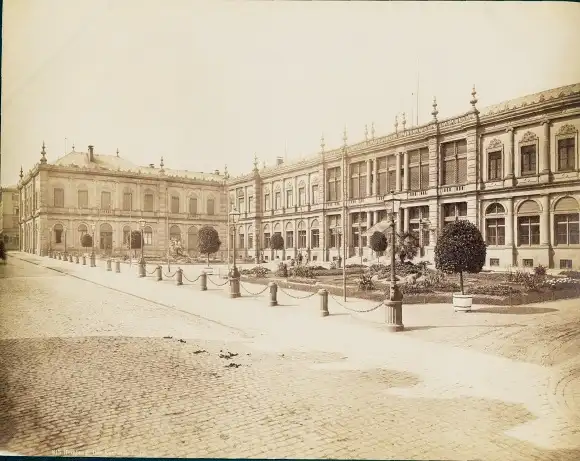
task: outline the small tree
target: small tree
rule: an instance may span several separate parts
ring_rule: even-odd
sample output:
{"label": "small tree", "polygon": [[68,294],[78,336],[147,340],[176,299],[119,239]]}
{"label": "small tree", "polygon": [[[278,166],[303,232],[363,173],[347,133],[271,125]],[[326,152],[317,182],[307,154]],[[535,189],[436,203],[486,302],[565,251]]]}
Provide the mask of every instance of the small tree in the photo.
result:
{"label": "small tree", "polygon": [[271,250],[272,249],[276,251],[276,258],[277,256],[277,251],[279,250],[283,250],[284,248],[284,241],[282,237],[279,233],[275,233],[271,238],[270,243]]}
{"label": "small tree", "polygon": [[81,246],[85,248],[92,247],[93,245],[93,240],[91,235],[87,233],[88,234],[84,234],[81,239]]}
{"label": "small tree", "polygon": [[402,264],[406,260],[412,261],[417,255],[419,250],[419,243],[418,239],[414,234],[409,232],[405,232],[397,235],[396,246],[396,254]]}
{"label": "small tree", "polygon": [[199,230],[198,235],[198,249],[201,254],[207,254],[207,259],[208,267],[210,264],[210,254],[216,253],[220,249],[221,243],[217,230],[212,227],[208,226],[204,226]]}
{"label": "small tree", "polygon": [[384,252],[387,249],[388,245],[387,239],[384,233],[379,231],[375,231],[370,238],[370,248],[377,254],[380,262],[380,253]]}
{"label": "small tree", "polygon": [[464,294],[463,272],[474,273],[479,273],[482,269],[485,263],[486,253],[486,245],[478,228],[471,222],[464,220],[458,220],[445,226],[437,241],[435,248],[435,262],[436,268],[446,273],[458,273],[460,278],[460,284],[461,294]]}

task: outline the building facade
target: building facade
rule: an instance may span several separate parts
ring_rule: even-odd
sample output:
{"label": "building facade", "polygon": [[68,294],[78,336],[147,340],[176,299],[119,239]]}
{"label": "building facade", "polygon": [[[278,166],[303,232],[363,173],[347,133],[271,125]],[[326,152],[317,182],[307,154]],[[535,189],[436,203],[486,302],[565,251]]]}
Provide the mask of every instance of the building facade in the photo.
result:
{"label": "building facade", "polygon": [[400,124],[396,119],[393,133],[375,138],[374,127],[362,142],[348,145],[346,139],[342,148],[326,151],[323,139],[319,153],[300,161],[284,164],[280,158],[274,167],[259,168],[256,160],[252,173],[228,180],[229,208],[234,207],[242,213],[235,229],[236,246],[244,256],[269,260],[277,256],[269,247],[272,234],[279,233],[284,238],[286,250],[277,253],[284,260],[301,253],[312,261],[326,261],[343,257],[342,238],[347,238],[346,258],[373,256],[366,239],[375,230],[385,230],[388,212],[394,197],[401,206],[395,215],[397,230],[412,232],[420,240],[420,259],[433,261],[436,238],[445,224],[456,219],[468,219],[479,227],[488,245],[486,267],[491,268],[544,265],[553,268],[580,268],[579,216],[580,206],[580,162],[578,148],[578,133],[580,129],[580,84],[574,84],[505,102],[479,110],[474,88],[468,112],[439,121],[436,101],[433,102],[432,121],[423,125],[407,128],[404,113]]}
{"label": "building facade", "polygon": [[19,250],[19,194],[16,186],[9,186],[0,188],[0,239],[4,240],[5,248],[8,250]]}
{"label": "building facade", "polygon": [[[81,248],[81,237],[87,233],[92,234],[95,252],[121,255],[128,251],[131,231],[142,230],[145,256],[165,256],[171,239],[181,241],[184,252],[192,256],[197,256],[198,230],[208,224],[216,229],[222,242],[226,242],[226,206],[225,181],[227,177],[216,171],[211,174],[165,169],[162,158],[158,168],[152,164],[147,167],[135,165],[118,155],[96,155],[93,146],[89,146],[88,152],[72,152],[50,163],[46,160],[46,152],[43,144],[40,161],[25,176],[21,170],[18,186],[20,204],[19,226],[21,251],[44,255],[49,251],[91,252],[91,248]],[[226,250],[223,244],[217,257],[225,257]]]}

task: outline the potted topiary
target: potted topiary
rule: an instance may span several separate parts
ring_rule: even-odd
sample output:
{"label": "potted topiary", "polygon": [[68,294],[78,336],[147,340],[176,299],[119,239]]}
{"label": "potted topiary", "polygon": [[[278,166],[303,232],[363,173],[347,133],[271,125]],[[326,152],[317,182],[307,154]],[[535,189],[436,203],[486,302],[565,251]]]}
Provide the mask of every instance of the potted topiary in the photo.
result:
{"label": "potted topiary", "polygon": [[457,220],[445,226],[437,241],[435,248],[435,264],[437,269],[449,274],[454,273],[459,274],[460,284],[460,293],[453,293],[453,306],[455,311],[471,311],[473,297],[464,293],[463,272],[480,273],[485,263],[486,255],[486,245],[478,228],[471,222],[464,220]]}
{"label": "potted topiary", "polygon": [[203,269],[207,273],[211,273],[212,269],[210,266],[210,254],[213,254],[220,250],[221,242],[218,233],[216,229],[210,226],[204,226],[199,230],[198,235],[198,249],[199,253],[207,255],[207,267]]}

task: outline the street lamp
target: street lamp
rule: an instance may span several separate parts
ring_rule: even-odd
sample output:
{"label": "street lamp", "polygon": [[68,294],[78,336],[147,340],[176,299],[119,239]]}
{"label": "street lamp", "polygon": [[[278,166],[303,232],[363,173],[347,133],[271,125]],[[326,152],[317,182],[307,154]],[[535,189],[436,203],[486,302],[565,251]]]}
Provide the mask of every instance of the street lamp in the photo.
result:
{"label": "street lamp", "polygon": [[396,239],[395,220],[394,216],[400,206],[400,200],[395,198],[394,191],[391,190],[391,216],[390,220],[391,234],[391,275],[389,297],[384,303],[386,307],[386,320],[387,328],[391,331],[401,331],[405,328],[402,322],[402,304],[403,296],[399,289],[396,282],[395,265],[395,253]]}
{"label": "street lamp", "polygon": [[230,213],[229,212],[230,222],[232,225],[233,254],[233,268],[230,273],[230,298],[236,298],[241,296],[240,291],[240,275],[236,263],[236,225],[239,219],[240,213],[234,207]]}
{"label": "street lamp", "polygon": [[93,223],[91,224],[92,236],[92,247],[90,259],[90,267],[96,267],[95,256],[94,250],[95,230],[96,226],[95,223]]}
{"label": "street lamp", "polygon": [[145,270],[144,249],[144,230],[146,223],[147,222],[143,219],[142,218],[139,222],[141,233],[141,259],[139,263],[139,277],[145,277]]}

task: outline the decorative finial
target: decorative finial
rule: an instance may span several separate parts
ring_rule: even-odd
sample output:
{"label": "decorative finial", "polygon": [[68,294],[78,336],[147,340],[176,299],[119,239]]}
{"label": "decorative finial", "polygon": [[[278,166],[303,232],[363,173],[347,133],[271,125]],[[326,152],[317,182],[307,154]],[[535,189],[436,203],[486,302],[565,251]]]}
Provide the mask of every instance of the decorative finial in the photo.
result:
{"label": "decorative finial", "polygon": [[42,155],[40,162],[41,164],[45,164],[47,163],[46,156],[45,147],[45,143],[43,140],[42,147],[41,155]]}
{"label": "decorative finial", "polygon": [[116,152],[116,156],[119,157],[119,149],[117,148]]}
{"label": "decorative finial", "polygon": [[404,111],[402,114],[402,122],[403,130],[405,130],[406,120],[406,116]]}
{"label": "decorative finial", "polygon": [[368,126],[369,125],[365,124],[365,141],[369,142],[368,141]]}
{"label": "decorative finial", "polygon": [[321,152],[323,153],[325,149],[325,145],[324,134],[322,134],[321,138],[321,142],[320,147],[321,145]]}
{"label": "decorative finial", "polygon": [[228,169],[227,164],[224,167],[224,175],[225,179],[228,179],[229,177]]}
{"label": "decorative finial", "polygon": [[75,146],[73,141],[72,148],[73,153],[75,150]]}
{"label": "decorative finial", "polygon": [[375,137],[375,129],[374,122],[372,122],[371,127],[371,137],[374,141]]}
{"label": "decorative finial", "polygon": [[433,99],[433,103],[432,105],[433,109],[432,114],[434,123],[435,122],[437,122],[437,117],[438,113],[437,106],[436,98],[434,95]]}
{"label": "decorative finial", "polygon": [[395,129],[395,133],[399,132],[398,131],[398,117],[396,114],[395,119],[394,127]]}
{"label": "decorative finial", "polygon": [[472,110],[473,112],[478,113],[478,111],[476,107],[476,104],[478,101],[476,97],[477,92],[476,94],[475,83],[473,86],[472,93],[471,91],[472,98],[470,102],[472,106]]}
{"label": "decorative finial", "polygon": [[257,171],[258,169],[258,159],[257,154],[254,154],[254,171]]}
{"label": "decorative finial", "polygon": [[19,176],[22,181],[23,178],[23,171],[22,164],[20,170],[20,174]]}
{"label": "decorative finial", "polygon": [[164,163],[163,156],[161,156],[160,161],[160,173],[164,173]]}
{"label": "decorative finial", "polygon": [[266,169],[266,163],[264,160],[262,163],[262,168],[265,169]]}
{"label": "decorative finial", "polygon": [[343,133],[343,143],[345,147],[347,144],[347,130],[346,125],[345,125]]}

